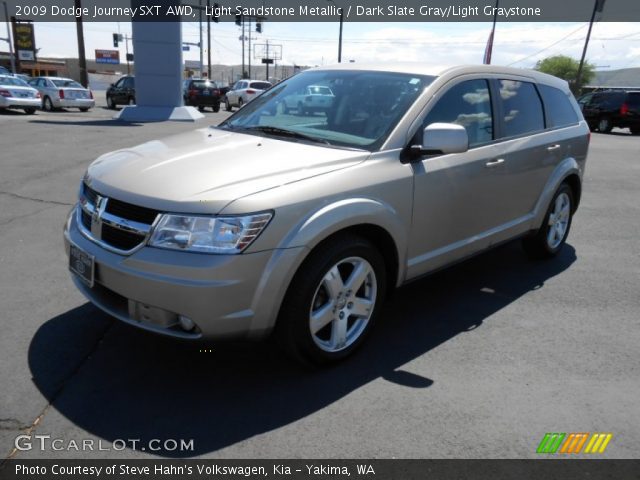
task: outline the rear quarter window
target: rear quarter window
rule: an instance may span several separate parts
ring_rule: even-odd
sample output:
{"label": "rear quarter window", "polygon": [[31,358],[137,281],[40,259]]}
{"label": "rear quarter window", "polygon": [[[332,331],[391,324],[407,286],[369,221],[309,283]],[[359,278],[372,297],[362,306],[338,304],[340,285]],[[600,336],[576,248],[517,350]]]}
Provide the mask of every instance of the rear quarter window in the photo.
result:
{"label": "rear quarter window", "polygon": [[557,128],[577,124],[579,119],[570,102],[569,98],[562,90],[545,85],[537,85],[544,103],[547,125],[548,128]]}
{"label": "rear quarter window", "polygon": [[632,92],[634,93],[629,93],[627,97],[627,102],[630,106],[639,107],[640,105],[640,92]]}
{"label": "rear quarter window", "polygon": [[544,115],[541,101],[535,87],[532,83],[512,80],[500,80],[500,96],[503,107],[503,137],[513,137],[542,131],[545,127]]}

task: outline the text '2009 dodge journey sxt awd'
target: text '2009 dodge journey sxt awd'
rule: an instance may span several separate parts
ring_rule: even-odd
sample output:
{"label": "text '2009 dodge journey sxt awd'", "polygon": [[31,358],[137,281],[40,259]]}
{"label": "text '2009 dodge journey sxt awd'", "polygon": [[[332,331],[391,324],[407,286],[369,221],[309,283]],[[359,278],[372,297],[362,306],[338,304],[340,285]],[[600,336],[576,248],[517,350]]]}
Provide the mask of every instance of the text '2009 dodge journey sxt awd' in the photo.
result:
{"label": "text '2009 dodge journey sxt awd'", "polygon": [[[565,82],[538,72],[488,66],[455,67],[435,75],[427,67],[402,64],[381,66],[348,64],[309,70],[277,84],[216,127],[205,128],[109,153],[93,161],[80,185],[79,201],[67,220],[64,236],[73,281],[89,300],[116,318],[145,329],[185,339],[263,338],[273,331],[288,352],[306,363],[323,364],[344,358],[360,345],[372,327],[389,289],[509,240],[522,236],[525,250],[536,257],[553,256],[562,248],[579,202],[590,132]],[[300,97],[311,86],[323,86],[329,93],[321,109],[291,108],[288,96]]]}

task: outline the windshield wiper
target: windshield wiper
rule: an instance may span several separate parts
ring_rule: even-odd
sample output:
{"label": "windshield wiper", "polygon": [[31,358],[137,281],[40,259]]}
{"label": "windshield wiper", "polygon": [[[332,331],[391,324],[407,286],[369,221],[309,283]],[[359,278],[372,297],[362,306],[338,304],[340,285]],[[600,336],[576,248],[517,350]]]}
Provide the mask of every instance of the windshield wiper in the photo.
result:
{"label": "windshield wiper", "polygon": [[331,143],[324,139],[318,138],[303,134],[298,132],[277,127],[269,126],[254,126],[250,127],[244,127],[239,130],[252,131],[256,131],[277,136],[295,138],[324,144],[331,145]]}

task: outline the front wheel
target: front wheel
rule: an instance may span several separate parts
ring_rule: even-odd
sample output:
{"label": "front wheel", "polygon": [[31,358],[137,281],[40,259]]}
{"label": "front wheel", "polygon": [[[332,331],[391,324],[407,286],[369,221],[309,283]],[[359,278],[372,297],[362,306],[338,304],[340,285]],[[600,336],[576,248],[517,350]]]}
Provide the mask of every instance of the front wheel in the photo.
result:
{"label": "front wheel", "polygon": [[28,107],[24,109],[25,114],[29,115],[33,115],[35,113],[36,109],[37,108],[30,107]]}
{"label": "front wheel", "polygon": [[225,108],[227,112],[231,112],[232,110],[232,108],[228,99],[226,97],[225,99]]}
{"label": "front wheel", "polygon": [[220,108],[220,104],[217,104],[212,107],[212,111],[215,113],[219,112]]}
{"label": "front wheel", "polygon": [[88,112],[89,110],[89,108],[85,107],[81,107],[80,109],[79,107],[79,111],[84,112]]}
{"label": "front wheel", "polygon": [[283,303],[276,328],[276,334],[281,344],[288,354],[305,364],[321,365],[338,361],[346,357],[359,347],[371,329],[383,302],[386,289],[386,272],[383,258],[377,249],[366,239],[351,235],[343,235],[327,242],[312,252],[293,278]]}
{"label": "front wheel", "polygon": [[112,110],[116,108],[116,104],[112,97],[108,96],[107,97],[107,107]]}
{"label": "front wheel", "polygon": [[523,246],[526,252],[533,258],[548,258],[556,256],[565,243],[570,229],[573,214],[575,209],[573,192],[567,183],[563,183],[555,194],[548,209],[543,223],[540,229],[534,234],[523,239]]}

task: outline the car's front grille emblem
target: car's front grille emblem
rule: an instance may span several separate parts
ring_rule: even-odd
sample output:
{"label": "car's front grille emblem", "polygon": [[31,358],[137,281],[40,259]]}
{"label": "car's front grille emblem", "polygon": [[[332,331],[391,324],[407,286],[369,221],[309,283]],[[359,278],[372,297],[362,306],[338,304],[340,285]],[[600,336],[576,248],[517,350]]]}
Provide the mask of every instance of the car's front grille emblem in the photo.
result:
{"label": "car's front grille emblem", "polygon": [[96,194],[95,206],[91,216],[91,233],[96,239],[100,240],[102,237],[102,216],[107,206],[108,198]]}

